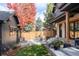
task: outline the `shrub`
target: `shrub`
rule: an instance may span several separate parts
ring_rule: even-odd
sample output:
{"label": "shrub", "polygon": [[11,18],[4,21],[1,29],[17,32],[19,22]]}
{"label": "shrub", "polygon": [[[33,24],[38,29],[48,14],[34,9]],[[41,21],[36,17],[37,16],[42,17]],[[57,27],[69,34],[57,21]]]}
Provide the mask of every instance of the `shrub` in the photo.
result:
{"label": "shrub", "polygon": [[59,40],[54,40],[52,43],[54,47],[54,48],[59,49],[60,47],[60,45],[64,45],[63,41]]}
{"label": "shrub", "polygon": [[46,49],[47,48],[42,45],[31,45],[33,46],[28,46],[19,50],[20,51],[17,51],[16,55],[19,56],[48,56],[49,54],[48,55],[48,50]]}

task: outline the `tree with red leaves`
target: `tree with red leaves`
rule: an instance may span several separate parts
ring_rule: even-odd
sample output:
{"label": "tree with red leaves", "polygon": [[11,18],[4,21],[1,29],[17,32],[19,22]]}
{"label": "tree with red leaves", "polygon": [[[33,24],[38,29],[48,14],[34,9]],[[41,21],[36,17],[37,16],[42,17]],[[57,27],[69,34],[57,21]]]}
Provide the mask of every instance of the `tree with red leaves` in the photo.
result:
{"label": "tree with red leaves", "polygon": [[21,27],[23,27],[28,23],[34,23],[36,13],[36,9],[34,4],[32,3],[8,3],[7,6],[8,4],[8,8],[13,9],[15,10],[16,14],[17,18],[18,17],[20,24]]}

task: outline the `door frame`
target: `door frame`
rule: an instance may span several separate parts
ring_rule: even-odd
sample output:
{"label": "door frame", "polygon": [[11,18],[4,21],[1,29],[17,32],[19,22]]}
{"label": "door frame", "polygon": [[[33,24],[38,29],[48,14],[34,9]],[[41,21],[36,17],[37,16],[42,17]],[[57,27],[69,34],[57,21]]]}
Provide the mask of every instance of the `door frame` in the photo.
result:
{"label": "door frame", "polygon": [[59,24],[59,37],[62,37],[62,24]]}

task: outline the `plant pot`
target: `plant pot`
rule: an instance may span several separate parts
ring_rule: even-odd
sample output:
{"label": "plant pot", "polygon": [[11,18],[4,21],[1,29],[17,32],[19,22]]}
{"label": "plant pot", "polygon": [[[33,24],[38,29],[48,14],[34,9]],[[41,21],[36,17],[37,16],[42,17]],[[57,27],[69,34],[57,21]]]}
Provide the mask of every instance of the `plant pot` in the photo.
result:
{"label": "plant pot", "polygon": [[71,47],[71,45],[66,43],[64,44],[64,48],[69,47]]}
{"label": "plant pot", "polygon": [[49,46],[52,48],[55,46],[51,45]]}
{"label": "plant pot", "polygon": [[57,50],[59,49],[59,47],[55,47],[54,45],[54,49]]}
{"label": "plant pot", "polygon": [[64,46],[65,45],[60,45],[60,48],[63,48]]}

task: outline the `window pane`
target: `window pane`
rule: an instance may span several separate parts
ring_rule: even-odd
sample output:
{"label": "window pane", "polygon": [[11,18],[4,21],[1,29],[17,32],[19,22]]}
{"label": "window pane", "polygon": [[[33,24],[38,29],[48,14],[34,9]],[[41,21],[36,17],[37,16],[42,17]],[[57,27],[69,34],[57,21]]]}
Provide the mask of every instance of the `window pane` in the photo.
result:
{"label": "window pane", "polygon": [[78,22],[78,32],[79,30],[79,20]]}
{"label": "window pane", "polygon": [[74,23],[70,23],[70,30],[73,31],[74,29]]}
{"label": "window pane", "polygon": [[70,38],[74,38],[74,34],[75,36],[74,31],[74,23],[70,23]]}

